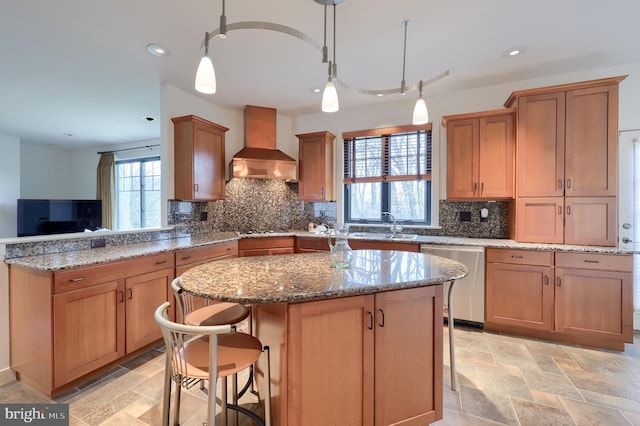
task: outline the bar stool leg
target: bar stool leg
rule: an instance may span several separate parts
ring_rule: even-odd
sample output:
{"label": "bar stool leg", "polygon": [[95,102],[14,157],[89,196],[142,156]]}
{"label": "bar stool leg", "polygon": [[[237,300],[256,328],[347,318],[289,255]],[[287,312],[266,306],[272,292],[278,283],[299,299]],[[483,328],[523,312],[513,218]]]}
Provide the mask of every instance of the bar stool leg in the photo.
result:
{"label": "bar stool leg", "polygon": [[450,360],[451,384],[451,390],[456,391],[458,387],[457,384],[457,379],[455,361],[455,343],[454,330],[455,332],[454,323],[453,296],[454,285],[456,281],[451,281],[449,286],[448,295],[448,330],[449,338]]}

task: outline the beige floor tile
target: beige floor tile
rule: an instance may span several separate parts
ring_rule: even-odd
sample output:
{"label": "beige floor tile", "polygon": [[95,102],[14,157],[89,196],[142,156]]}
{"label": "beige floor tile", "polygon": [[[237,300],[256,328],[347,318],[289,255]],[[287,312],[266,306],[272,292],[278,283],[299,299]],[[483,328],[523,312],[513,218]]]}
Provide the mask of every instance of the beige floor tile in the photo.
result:
{"label": "beige floor tile", "polygon": [[460,394],[462,411],[471,415],[500,423],[511,425],[518,425],[518,421],[509,397],[501,394],[465,386],[460,386]]}
{"label": "beige floor tile", "polygon": [[561,397],[561,400],[566,410],[577,425],[584,425],[588,424],[614,426],[629,426],[630,422],[625,417],[619,410],[585,402],[577,401]]}
{"label": "beige floor tile", "polygon": [[540,426],[544,425],[553,426],[575,426],[574,422],[567,412],[563,409],[551,407],[534,402],[513,398],[512,400],[513,406],[516,412],[521,426]]}

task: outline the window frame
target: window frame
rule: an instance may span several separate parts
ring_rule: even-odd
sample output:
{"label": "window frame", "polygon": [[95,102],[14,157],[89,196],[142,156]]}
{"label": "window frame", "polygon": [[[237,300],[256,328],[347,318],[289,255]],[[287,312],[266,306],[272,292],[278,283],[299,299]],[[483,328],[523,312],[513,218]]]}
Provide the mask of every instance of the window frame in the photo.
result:
{"label": "window frame", "polygon": [[[153,155],[155,156],[126,158],[115,161],[115,167],[116,171],[115,176],[116,183],[115,188],[115,198],[116,210],[115,215],[116,229],[120,230],[119,216],[118,212],[119,206],[119,197],[120,192],[118,189],[119,174],[118,173],[118,166],[122,164],[133,163],[140,163],[141,169],[142,172],[142,164],[156,161],[160,162],[161,167],[161,155]],[[133,229],[147,229],[146,223],[145,210],[144,208],[146,200],[146,195],[144,189],[144,183],[145,175],[141,172],[139,177],[140,207],[140,228],[130,228]],[[162,215],[162,209],[160,209],[160,218]],[[162,219],[161,222],[159,226],[162,226]]]}
{"label": "window frame", "polygon": [[[355,183],[374,182],[381,182],[381,196],[380,212],[389,211],[391,200],[389,187],[391,182],[407,181],[412,182],[421,180],[427,182],[425,186],[425,216],[423,220],[402,220],[403,225],[411,225],[425,227],[432,227],[437,216],[433,211],[433,198],[436,191],[436,184],[434,180],[434,149],[432,124],[428,123],[424,125],[408,125],[349,132],[342,133],[343,143],[343,209],[344,221],[348,223],[367,225],[378,225],[387,223],[381,216],[379,220],[354,218],[351,215],[350,185]],[[417,173],[405,175],[389,175],[390,161],[394,158],[389,156],[389,144],[393,136],[422,132],[427,133],[426,142],[426,153],[427,157],[424,173],[420,173],[420,156],[418,156],[416,166]],[[368,138],[381,137],[383,142],[381,157],[382,165],[381,176],[358,177],[353,175],[356,169],[356,157],[354,151],[354,146],[356,139]]]}

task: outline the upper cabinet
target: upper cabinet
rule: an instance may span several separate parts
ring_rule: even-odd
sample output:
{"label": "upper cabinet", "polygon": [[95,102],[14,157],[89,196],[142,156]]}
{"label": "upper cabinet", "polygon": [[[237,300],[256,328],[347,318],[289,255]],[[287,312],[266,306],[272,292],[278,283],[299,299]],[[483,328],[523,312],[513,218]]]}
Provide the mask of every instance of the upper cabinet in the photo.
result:
{"label": "upper cabinet", "polygon": [[514,197],[514,163],[515,141],[514,118],[515,110],[508,109],[446,116],[442,117],[442,124],[447,130],[447,200],[481,200],[510,199]]}
{"label": "upper cabinet", "polygon": [[614,246],[617,238],[617,184],[618,88],[624,76],[514,92],[504,105],[508,107],[517,105],[517,179],[515,211],[515,225],[512,229],[512,238],[525,242],[557,243]]}
{"label": "upper cabinet", "polygon": [[225,132],[230,129],[189,114],[188,116],[172,118],[174,125],[174,176],[175,198],[180,200],[207,201],[225,199]]}
{"label": "upper cabinet", "polygon": [[327,131],[295,135],[299,138],[299,199],[305,201],[334,201],[333,186],[333,144],[336,136]]}

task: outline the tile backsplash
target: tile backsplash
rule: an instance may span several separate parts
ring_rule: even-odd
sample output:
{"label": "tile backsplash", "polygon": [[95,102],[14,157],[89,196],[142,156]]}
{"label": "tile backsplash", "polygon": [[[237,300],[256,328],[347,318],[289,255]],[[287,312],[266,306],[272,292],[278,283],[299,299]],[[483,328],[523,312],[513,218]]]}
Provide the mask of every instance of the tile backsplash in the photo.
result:
{"label": "tile backsplash", "polygon": [[[280,230],[306,230],[309,222],[322,223],[335,222],[338,215],[336,202],[304,202],[297,198],[297,183],[287,183],[275,180],[234,178],[226,184],[226,196],[224,200],[209,202],[190,202],[169,200],[169,224],[190,233],[205,233],[215,231]],[[439,213],[440,229],[413,229],[409,232],[425,235],[452,236],[483,238],[507,238],[507,202],[450,202],[442,200],[439,204]],[[486,208],[488,212],[487,220],[481,219],[481,211]],[[352,226],[353,231],[366,231],[368,227]]]}

